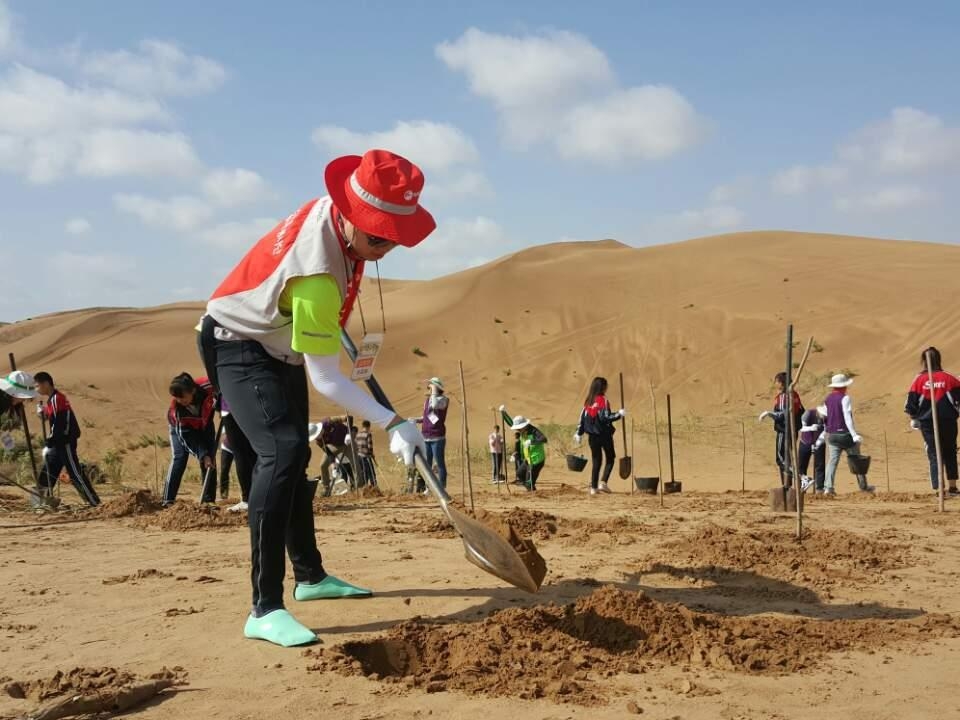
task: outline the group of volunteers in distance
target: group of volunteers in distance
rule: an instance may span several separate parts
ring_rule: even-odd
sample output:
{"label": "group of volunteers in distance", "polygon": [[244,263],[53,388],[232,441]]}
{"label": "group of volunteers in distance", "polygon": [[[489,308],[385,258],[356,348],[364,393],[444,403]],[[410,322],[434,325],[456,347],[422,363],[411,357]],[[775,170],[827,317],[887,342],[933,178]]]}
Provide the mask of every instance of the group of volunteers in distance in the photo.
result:
{"label": "group of volunteers in distance", "polygon": [[[172,458],[162,500],[173,503],[190,454],[199,460],[205,480],[202,500],[215,500],[216,453],[222,442],[221,475],[230,461],[237,469],[242,499],[233,509],[248,512],[251,555],[251,605],[243,635],[289,647],[314,642],[317,635],[288,611],[284,587],[287,555],[294,569],[293,598],[298,604],[320,599],[367,596],[372,592],[328,573],[316,541],[312,503],[320,482],[306,473],[313,443],[324,451],[323,492],[332,492],[335,474],[359,484],[377,482],[371,428],[378,427],[389,433],[389,449],[411,469],[416,452],[437,468],[438,483],[446,486],[445,429],[449,401],[440,378],[430,378],[421,418],[405,418],[380,403],[339,369],[341,334],[355,306],[366,263],[377,262],[397,247],[414,248],[435,230],[435,220],[419,202],[425,180],[418,166],[391,152],[377,149],[332,160],[325,169],[326,196],[306,202],[252,246],[211,295],[195,334],[205,374],[179,374],[170,384],[171,403],[168,413]],[[833,492],[835,468],[841,452],[858,453],[860,441],[846,389],[851,380],[837,375],[825,404],[810,414],[795,394],[787,400],[783,386],[772,414],[778,429],[778,463],[783,467],[784,416],[791,408],[815,466],[822,469],[824,447],[830,450],[823,481],[814,481],[828,494]],[[5,411],[40,392],[48,398],[43,410],[52,428],[45,440],[46,478],[56,478],[65,465],[79,493],[92,505],[98,498],[78,471],[77,444],[79,425],[67,399],[55,389],[50,375],[15,372],[0,381],[0,410]],[[614,411],[606,398],[607,380],[595,377],[581,411],[575,442],[587,435],[592,458],[591,495],[606,494],[615,456],[613,435],[626,410]],[[518,481],[534,492],[546,459],[546,437],[524,416],[511,416],[501,406],[502,423],[514,433],[514,467]],[[951,493],[956,485],[957,379],[938,368],[933,395],[938,407]],[[931,389],[919,378],[911,388],[906,410],[929,442]],[[336,417],[310,424],[307,383],[351,418],[363,419],[357,428]],[[505,439],[498,426],[489,438],[496,483],[504,477]],[[214,430],[213,416],[219,411],[223,436]]]}
{"label": "group of volunteers in distance", "polygon": [[[860,454],[862,439],[856,428],[852,400],[847,390],[855,380],[844,373],[833,375],[828,385],[829,391],[822,404],[813,409],[805,409],[797,392],[786,393],[787,373],[781,372],[774,377],[777,390],[773,409],[759,414],[759,422],[769,417],[773,419],[775,434],[775,458],[782,486],[789,488],[793,485],[790,469],[788,434],[788,419],[791,412],[793,416],[794,443],[798,441],[797,471],[801,479],[801,493],[813,488],[817,495],[832,497],[836,495],[836,475],[841,455],[846,453],[860,492],[873,493],[875,488],[867,483],[868,459]],[[909,388],[904,410],[910,418],[910,427],[921,432],[928,461],[931,485],[934,492],[939,493],[939,473],[941,462],[948,484],[946,495],[957,495],[958,465],[957,451],[958,419],[960,412],[960,380],[943,370],[941,352],[932,345],[920,354],[920,370]],[[938,458],[934,424],[935,414],[941,453]],[[932,390],[931,374],[925,366],[929,357],[932,373]],[[808,474],[813,459],[813,478]]]}

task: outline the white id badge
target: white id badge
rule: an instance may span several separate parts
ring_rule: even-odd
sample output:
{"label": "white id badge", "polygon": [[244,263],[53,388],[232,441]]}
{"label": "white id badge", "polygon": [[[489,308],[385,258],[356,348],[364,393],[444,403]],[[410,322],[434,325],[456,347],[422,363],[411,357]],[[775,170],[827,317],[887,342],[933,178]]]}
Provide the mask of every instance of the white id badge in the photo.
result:
{"label": "white id badge", "polygon": [[432,412],[427,416],[431,423],[436,424],[439,422],[440,418],[433,412]]}
{"label": "white id badge", "polygon": [[375,362],[378,355],[383,346],[384,336],[382,333],[368,333],[363,338],[360,344],[351,374],[351,379],[355,381],[366,380],[372,376]]}

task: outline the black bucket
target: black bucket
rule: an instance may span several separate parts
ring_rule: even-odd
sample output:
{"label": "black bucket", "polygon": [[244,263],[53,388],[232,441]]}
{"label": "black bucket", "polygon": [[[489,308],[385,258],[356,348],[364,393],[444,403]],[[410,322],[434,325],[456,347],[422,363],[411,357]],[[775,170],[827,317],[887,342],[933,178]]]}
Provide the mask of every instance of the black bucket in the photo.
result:
{"label": "black bucket", "polygon": [[634,477],[634,481],[637,491],[649,494],[656,494],[660,478],[658,477]]}
{"label": "black bucket", "polygon": [[582,472],[589,463],[585,456],[569,454],[565,456],[568,469],[575,472]]}
{"label": "black bucket", "polygon": [[848,455],[847,458],[849,470],[854,475],[866,475],[869,469],[872,457],[863,455]]}
{"label": "black bucket", "polygon": [[664,494],[680,493],[682,489],[682,483],[679,481],[671,481],[664,484]]}

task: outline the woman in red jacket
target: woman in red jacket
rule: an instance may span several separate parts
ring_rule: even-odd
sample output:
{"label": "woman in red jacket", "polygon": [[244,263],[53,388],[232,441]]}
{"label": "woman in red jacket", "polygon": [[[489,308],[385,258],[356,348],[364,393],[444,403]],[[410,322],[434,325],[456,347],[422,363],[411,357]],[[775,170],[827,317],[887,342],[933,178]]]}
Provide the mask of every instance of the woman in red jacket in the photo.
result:
{"label": "woman in red jacket", "polygon": [[[578,428],[574,437],[576,443],[580,444],[584,433],[588,434],[592,459],[590,495],[595,495],[599,492],[609,493],[608,481],[613,468],[616,455],[613,442],[614,422],[623,418],[626,414],[624,408],[614,414],[605,395],[608,385],[607,379],[601,377],[595,377],[592,382],[582,410]],[[600,469],[603,462],[603,474],[601,480]]]}

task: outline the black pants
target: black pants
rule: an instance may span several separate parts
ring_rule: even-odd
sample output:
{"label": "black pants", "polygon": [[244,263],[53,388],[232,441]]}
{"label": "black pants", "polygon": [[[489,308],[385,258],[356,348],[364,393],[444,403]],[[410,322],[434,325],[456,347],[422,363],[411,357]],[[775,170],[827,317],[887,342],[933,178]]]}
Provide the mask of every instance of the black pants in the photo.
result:
{"label": "black pants", "polygon": [[531,465],[525,461],[521,463],[518,473],[518,481],[525,485],[529,490],[536,490],[536,483],[545,463],[543,462]]}
{"label": "black pants", "polygon": [[[598,489],[598,480],[607,483],[613,469],[616,456],[612,434],[607,433],[602,435],[589,434],[588,439],[592,457],[591,478],[591,489]],[[600,474],[601,464],[603,464],[603,470],[602,479]]]}
{"label": "black pants", "polygon": [[[940,434],[941,456],[947,480],[957,481],[958,475],[957,442],[958,428],[957,419],[938,419]],[[939,474],[934,431],[932,422],[921,425],[920,429],[925,443],[930,469],[931,484],[934,490],[939,489]]]}
{"label": "black pants", "polygon": [[74,487],[83,500],[92,507],[100,505],[100,499],[93,487],[82,471],[76,448],[76,441],[68,444],[56,446],[49,449],[45,458],[39,485],[50,492],[54,488],[62,471],[65,467]]}
{"label": "black pants", "polygon": [[814,451],[812,445],[801,442],[799,445],[798,457],[799,471],[801,475],[807,475],[811,457],[814,462],[814,471],[815,489],[821,492],[824,488],[826,460],[826,446],[822,445],[818,450]]}
{"label": "black pants", "polygon": [[362,486],[367,485],[374,486],[377,484],[376,475],[376,471],[372,456],[366,455],[358,455],[359,471],[359,484]]}
{"label": "black pants", "polygon": [[259,343],[252,341],[215,341],[216,367],[220,390],[230,406],[230,414],[246,437],[256,457],[248,501],[248,515],[251,543],[251,569],[253,612],[256,617],[284,607],[283,582],[285,571],[285,548],[290,557],[296,582],[315,583],[326,577],[315,537],[313,507],[317,484],[308,480],[306,473],[309,451],[307,428],[309,408],[306,375],[303,367],[290,365],[270,357]]}
{"label": "black pants", "polygon": [[222,498],[228,496],[230,464],[235,464],[238,482],[241,492],[241,499],[246,503],[249,498],[253,468],[256,461],[256,455],[251,447],[249,442],[231,415],[222,416],[223,431],[226,436],[230,451],[221,450],[220,477],[220,493]]}
{"label": "black pants", "polygon": [[491,452],[492,466],[492,478],[494,482],[499,480],[503,471],[502,467],[503,463],[503,453],[495,453]]}

